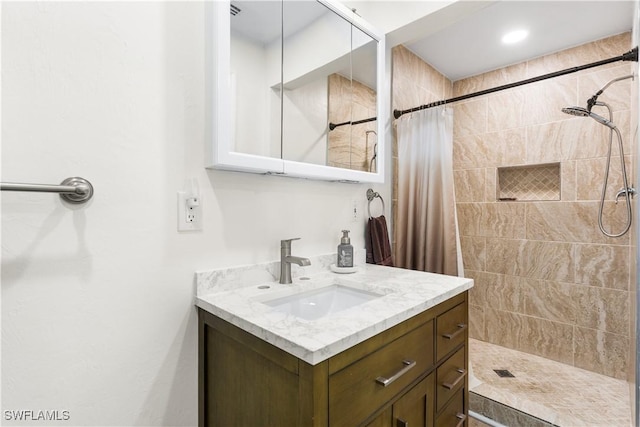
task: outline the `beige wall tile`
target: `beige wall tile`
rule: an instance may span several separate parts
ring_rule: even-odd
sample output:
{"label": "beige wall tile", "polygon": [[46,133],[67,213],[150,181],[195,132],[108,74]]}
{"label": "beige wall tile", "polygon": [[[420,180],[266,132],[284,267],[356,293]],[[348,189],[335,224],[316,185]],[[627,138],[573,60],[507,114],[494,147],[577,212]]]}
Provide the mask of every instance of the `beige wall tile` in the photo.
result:
{"label": "beige wall tile", "polygon": [[578,244],[576,247],[576,268],[575,279],[576,283],[592,286],[596,286],[627,291],[629,287],[630,262],[628,246],[616,246],[602,245]]}
{"label": "beige wall tile", "polygon": [[574,355],[573,352],[573,326],[566,324],[527,316],[523,316],[523,328],[518,344],[518,350],[537,355],[568,364],[573,364]]}
{"label": "beige wall tile", "polygon": [[481,234],[485,236],[511,238],[525,238],[526,231],[525,226],[525,205],[521,203],[495,202],[497,203],[486,203],[482,204]]}
{"label": "beige wall tile", "polygon": [[473,305],[469,304],[469,338],[481,340],[485,340],[484,333],[484,308],[480,306]]}
{"label": "beige wall tile", "polygon": [[490,308],[501,309],[503,305],[502,300],[504,299],[505,287],[505,283],[504,276],[497,274],[477,271],[469,270],[465,272],[465,277],[470,278],[474,280],[474,286],[470,292],[470,303],[472,304]]}
{"label": "beige wall tile", "polygon": [[484,335],[486,341],[498,345],[514,349],[519,349],[519,343],[520,337],[524,332],[525,328],[525,324],[524,316],[499,310],[489,308],[485,308],[485,326]]}
{"label": "beige wall tile", "polygon": [[454,139],[454,169],[478,168],[483,167],[493,167],[518,164],[523,164],[525,160],[526,151],[525,137],[526,139],[526,133],[524,128],[470,135],[464,135]]}
{"label": "beige wall tile", "polygon": [[575,324],[577,305],[575,301],[576,295],[576,285],[565,283],[523,278],[512,276],[505,276],[505,283],[506,295],[502,309],[526,315],[562,323]]}
{"label": "beige wall tile", "polygon": [[393,96],[393,108],[401,110],[405,109],[409,109],[414,107],[420,105],[421,101],[420,91],[419,91],[417,86],[411,78],[399,77],[394,77],[393,82],[393,90],[392,88]]}
{"label": "beige wall tile", "polygon": [[453,107],[454,111],[455,122],[453,135],[454,140],[469,135],[479,134],[487,132],[487,111],[488,105],[486,97],[457,104]]}
{"label": "beige wall tile", "polygon": [[574,277],[574,270],[573,249],[571,244],[566,243],[520,240],[487,238],[487,261],[486,270],[489,272],[562,282],[572,282]]}
{"label": "beige wall tile", "polygon": [[525,108],[527,102],[525,89],[518,88],[495,93],[487,97],[488,101],[488,116],[487,131],[492,132],[503,131],[503,130],[519,128],[526,124],[527,120]]}
{"label": "beige wall tile", "polygon": [[456,206],[459,225],[459,229],[461,236],[482,236],[481,221],[481,216],[482,208],[480,203],[457,203]]}
{"label": "beige wall tile", "polygon": [[497,188],[496,186],[497,168],[485,168],[485,202],[497,202]]}
{"label": "beige wall tile", "polygon": [[565,115],[560,121],[527,127],[527,152],[526,157],[527,163],[546,163],[606,156],[608,145],[601,143],[608,134],[603,126],[592,120]]}
{"label": "beige wall tile", "polygon": [[484,169],[466,169],[462,170],[454,170],[454,177],[456,196],[456,202],[480,202],[484,201],[485,195],[485,174]]}
{"label": "beige wall tile", "polygon": [[575,366],[616,378],[623,379],[627,379],[627,372],[629,368],[629,361],[628,357],[629,349],[629,339],[628,337],[596,330],[576,327],[575,332],[574,355],[575,353]]}
{"label": "beige wall tile", "polygon": [[576,322],[577,326],[609,332],[625,336],[629,336],[629,292],[603,288],[586,286],[579,286],[576,301],[578,306]]}
{"label": "beige wall tile", "polygon": [[[580,178],[577,183],[577,200],[600,200],[605,177],[607,162],[607,158],[598,158],[596,159],[586,159],[577,161],[577,174]],[[609,173],[607,183],[606,200],[615,200],[615,195],[620,189],[624,188],[621,170],[620,156],[612,156],[609,166]],[[631,168],[631,160],[630,156],[625,156],[625,162],[628,178]]]}
{"label": "beige wall tile", "polygon": [[485,340],[491,343],[548,358],[573,365],[573,326],[565,324],[493,309],[485,308]]}
{"label": "beige wall tile", "polygon": [[525,86],[523,90],[524,94],[523,116],[523,124],[528,125],[536,125],[565,119],[567,115],[560,110],[567,106],[576,105],[577,99],[577,77],[573,76],[565,76]]}
{"label": "beige wall tile", "polygon": [[[577,202],[573,203],[557,202],[528,203],[527,216],[527,239],[571,242],[592,243],[628,244],[628,236],[614,239],[605,236],[598,230],[598,202]],[[624,204],[615,205],[608,201],[604,217],[606,224],[616,230],[620,230],[623,226],[625,213]]]}
{"label": "beige wall tile", "polygon": [[577,192],[576,188],[577,184],[576,167],[576,161],[565,161],[561,163],[561,201],[575,201],[577,196]]}
{"label": "beige wall tile", "polygon": [[480,237],[460,236],[464,268],[466,270],[484,271],[486,258],[486,245],[484,237]]}

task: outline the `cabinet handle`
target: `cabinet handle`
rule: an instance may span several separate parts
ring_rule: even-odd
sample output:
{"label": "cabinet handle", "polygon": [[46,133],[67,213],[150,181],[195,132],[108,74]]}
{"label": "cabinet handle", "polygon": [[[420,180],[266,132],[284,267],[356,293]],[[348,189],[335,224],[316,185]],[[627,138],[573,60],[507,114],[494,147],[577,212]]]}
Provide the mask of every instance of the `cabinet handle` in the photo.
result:
{"label": "cabinet handle", "polygon": [[459,368],[456,371],[461,374],[451,383],[442,383],[442,386],[450,390],[452,389],[458,384],[465,378],[467,372],[465,369]]}
{"label": "cabinet handle", "polygon": [[454,338],[467,329],[468,325],[466,324],[461,323],[457,325],[458,329],[452,333],[444,334],[441,336],[447,339],[452,339]]}
{"label": "cabinet handle", "polygon": [[458,413],[456,416],[456,417],[459,421],[456,425],[456,427],[461,427],[464,423],[467,417],[466,415],[462,413]]}
{"label": "cabinet handle", "polygon": [[389,378],[385,378],[381,376],[376,378],[376,382],[381,385],[385,387],[389,386],[392,383],[411,369],[416,365],[416,361],[406,359],[402,361],[405,366]]}
{"label": "cabinet handle", "polygon": [[397,418],[397,422],[396,427],[409,427],[409,423],[406,421],[400,418]]}

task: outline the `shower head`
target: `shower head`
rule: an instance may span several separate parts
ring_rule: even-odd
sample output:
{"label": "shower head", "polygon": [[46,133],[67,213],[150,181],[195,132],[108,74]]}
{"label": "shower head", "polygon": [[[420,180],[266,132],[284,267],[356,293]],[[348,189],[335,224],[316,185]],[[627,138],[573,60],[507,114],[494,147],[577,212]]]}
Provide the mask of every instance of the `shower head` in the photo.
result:
{"label": "shower head", "polygon": [[583,117],[587,117],[591,114],[590,113],[586,108],[574,106],[572,107],[568,107],[562,108],[562,112],[568,114],[575,116]]}
{"label": "shower head", "polygon": [[604,125],[612,129],[616,128],[615,124],[609,120],[608,120],[601,116],[590,111],[586,108],[574,106],[572,107],[567,107],[562,109],[562,112],[575,116],[582,117],[590,117],[595,120],[599,123]]}

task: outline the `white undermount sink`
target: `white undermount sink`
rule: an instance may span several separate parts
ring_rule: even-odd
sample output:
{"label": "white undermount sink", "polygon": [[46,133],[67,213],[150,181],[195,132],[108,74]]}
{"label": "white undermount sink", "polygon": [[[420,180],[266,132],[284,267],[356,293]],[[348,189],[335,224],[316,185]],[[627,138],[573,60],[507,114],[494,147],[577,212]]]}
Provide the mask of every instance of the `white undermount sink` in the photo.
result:
{"label": "white undermount sink", "polygon": [[275,298],[271,300],[264,301],[262,302],[278,311],[294,315],[307,320],[316,320],[330,314],[336,313],[359,305],[382,296],[382,295],[364,290],[338,284],[332,285],[306,291],[283,297]]}

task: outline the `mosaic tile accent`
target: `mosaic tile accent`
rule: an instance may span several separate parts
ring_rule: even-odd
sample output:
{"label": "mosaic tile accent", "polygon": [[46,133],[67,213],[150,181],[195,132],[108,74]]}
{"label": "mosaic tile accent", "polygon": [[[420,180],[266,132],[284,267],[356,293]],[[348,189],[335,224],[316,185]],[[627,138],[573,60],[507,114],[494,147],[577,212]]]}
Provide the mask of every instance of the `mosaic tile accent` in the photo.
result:
{"label": "mosaic tile accent", "polygon": [[507,199],[535,201],[550,200],[560,200],[561,196],[560,163],[555,164],[530,166],[498,168],[498,179],[499,189],[498,200],[503,200]]}

